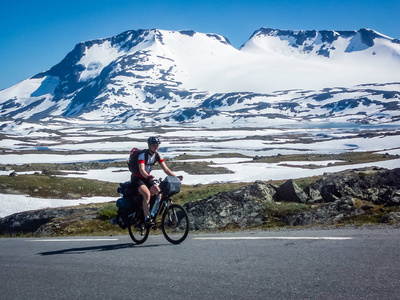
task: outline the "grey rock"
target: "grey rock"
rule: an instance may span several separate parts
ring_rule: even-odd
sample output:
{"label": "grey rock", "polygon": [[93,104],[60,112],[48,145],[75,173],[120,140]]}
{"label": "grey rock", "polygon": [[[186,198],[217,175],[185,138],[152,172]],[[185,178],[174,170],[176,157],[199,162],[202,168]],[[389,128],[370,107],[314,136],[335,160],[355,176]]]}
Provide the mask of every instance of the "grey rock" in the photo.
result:
{"label": "grey rock", "polygon": [[385,204],[387,206],[400,206],[400,196],[393,196],[395,197],[391,197]]}
{"label": "grey rock", "polygon": [[400,212],[392,212],[383,216],[379,222],[382,223],[400,223]]}
{"label": "grey rock", "polygon": [[310,211],[304,212],[294,215],[285,216],[281,218],[281,221],[291,226],[297,226],[320,225],[327,224],[332,225],[340,222],[346,218],[352,216],[363,214],[365,212],[362,210],[354,208],[354,199],[348,196],[337,200],[337,201],[328,203]]}
{"label": "grey rock", "polygon": [[285,201],[302,203],[306,203],[308,198],[306,193],[301,189],[298,187],[296,183],[292,180],[288,180],[278,188],[277,193],[277,198],[281,201]]}
{"label": "grey rock", "polygon": [[349,171],[345,171],[334,174],[330,174],[321,179],[316,181],[310,185],[310,189],[319,191],[324,202],[333,202],[344,196],[350,196],[375,203],[376,204],[385,204],[391,199],[392,199],[396,191],[400,189],[400,169],[389,170],[373,168],[364,168]]}
{"label": "grey rock", "polygon": [[319,191],[314,189],[309,186],[307,188],[306,186],[305,192],[308,198],[307,203],[310,204],[322,203],[323,201],[323,199]]}
{"label": "grey rock", "polygon": [[231,226],[241,228],[245,228],[258,225],[262,225],[266,219],[264,212],[264,203],[268,201],[273,201],[275,190],[267,184],[256,181],[253,185],[244,187],[234,191],[220,193],[206,199],[191,203],[186,203],[185,207],[189,215],[192,230],[214,230]]}

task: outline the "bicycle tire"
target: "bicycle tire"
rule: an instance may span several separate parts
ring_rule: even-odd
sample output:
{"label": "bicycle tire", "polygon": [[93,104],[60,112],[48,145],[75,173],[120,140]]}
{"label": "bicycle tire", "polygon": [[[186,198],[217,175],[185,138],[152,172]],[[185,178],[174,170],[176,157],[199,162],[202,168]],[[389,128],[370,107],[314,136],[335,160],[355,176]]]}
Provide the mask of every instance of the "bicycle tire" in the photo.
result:
{"label": "bicycle tire", "polygon": [[188,215],[185,209],[181,205],[175,204],[171,204],[164,212],[162,216],[161,226],[164,237],[172,244],[178,244],[184,241],[188,235],[189,231],[189,225],[190,227],[189,219]]}
{"label": "bicycle tire", "polygon": [[129,234],[132,240],[137,244],[143,244],[147,239],[149,235],[149,228],[145,226],[136,225],[130,224],[128,228]]}

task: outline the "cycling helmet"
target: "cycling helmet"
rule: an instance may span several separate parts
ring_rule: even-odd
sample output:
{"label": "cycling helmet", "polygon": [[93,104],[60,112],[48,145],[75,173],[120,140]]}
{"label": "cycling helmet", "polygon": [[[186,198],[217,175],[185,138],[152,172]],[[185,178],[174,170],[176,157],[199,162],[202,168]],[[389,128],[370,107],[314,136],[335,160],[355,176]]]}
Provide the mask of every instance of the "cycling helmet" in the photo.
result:
{"label": "cycling helmet", "polygon": [[157,137],[149,137],[147,141],[148,144],[151,145],[157,144],[161,144],[161,142],[159,138]]}

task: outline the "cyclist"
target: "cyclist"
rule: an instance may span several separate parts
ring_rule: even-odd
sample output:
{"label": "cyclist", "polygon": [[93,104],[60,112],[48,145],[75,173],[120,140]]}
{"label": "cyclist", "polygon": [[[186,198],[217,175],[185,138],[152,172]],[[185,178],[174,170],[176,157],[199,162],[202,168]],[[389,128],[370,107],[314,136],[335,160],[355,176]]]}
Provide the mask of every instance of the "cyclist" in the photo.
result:
{"label": "cyclist", "polygon": [[162,197],[160,190],[155,181],[154,176],[150,175],[153,166],[157,161],[162,169],[167,175],[177,177],[181,180],[183,179],[183,176],[177,176],[169,169],[164,160],[162,155],[158,152],[159,146],[162,143],[158,137],[149,137],[147,141],[148,145],[148,149],[139,154],[138,159],[138,172],[131,175],[131,182],[133,186],[143,197],[142,205],[145,218],[145,224],[150,226],[150,213],[149,215],[150,199],[151,195],[157,195],[156,201],[159,201]]}

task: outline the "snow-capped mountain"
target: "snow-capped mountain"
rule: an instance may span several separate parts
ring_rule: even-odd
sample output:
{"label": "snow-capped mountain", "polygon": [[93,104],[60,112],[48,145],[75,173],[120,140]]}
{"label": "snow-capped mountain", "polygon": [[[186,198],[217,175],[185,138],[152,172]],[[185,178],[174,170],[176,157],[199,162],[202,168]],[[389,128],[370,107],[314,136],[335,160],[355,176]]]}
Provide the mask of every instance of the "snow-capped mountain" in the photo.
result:
{"label": "snow-capped mountain", "polygon": [[262,28],[254,33],[247,43],[241,48],[254,47],[259,48],[263,51],[279,52],[281,54],[289,56],[303,54],[310,54],[327,57],[344,57],[346,53],[357,52],[367,50],[368,55],[391,55],[399,56],[399,48],[395,46],[400,44],[400,41],[383,35],[371,29],[361,29],[358,31],[314,31],[316,30],[306,31],[277,30],[266,28]]}
{"label": "snow-capped mountain", "polygon": [[224,36],[187,31],[144,30],[128,31],[113,37],[79,43],[62,61],[49,70],[36,75],[0,92],[0,117],[4,120],[49,120],[60,117],[71,117],[114,124],[124,123],[131,126],[179,124],[185,123],[206,126],[266,126],[285,123],[314,122],[394,123],[399,121],[400,69],[400,41],[383,35],[370,29],[362,29],[358,31],[296,31],[261,28],[239,49],[235,49]]}

